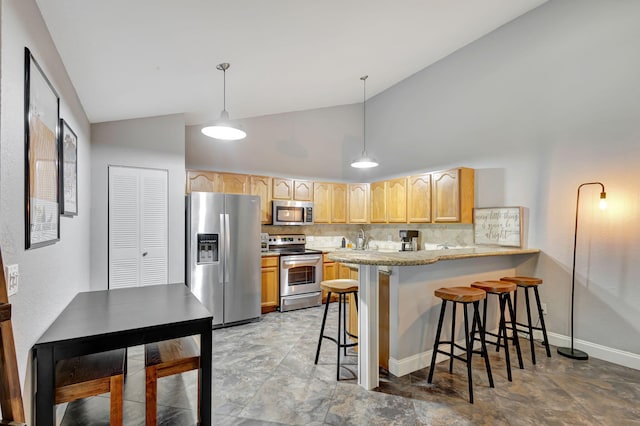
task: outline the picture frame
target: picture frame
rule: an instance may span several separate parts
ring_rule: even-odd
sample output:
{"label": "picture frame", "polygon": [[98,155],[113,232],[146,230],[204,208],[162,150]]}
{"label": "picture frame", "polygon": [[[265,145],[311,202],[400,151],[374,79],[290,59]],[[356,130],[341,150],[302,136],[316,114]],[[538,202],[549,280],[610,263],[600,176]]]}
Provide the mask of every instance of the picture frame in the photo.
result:
{"label": "picture frame", "polygon": [[61,118],[59,126],[60,130],[59,140],[60,166],[60,187],[62,188],[60,192],[61,197],[60,204],[60,213],[65,216],[72,217],[78,215],[77,196],[77,145],[78,141],[77,136],[65,120]]}
{"label": "picture frame", "polygon": [[28,48],[25,47],[24,117],[25,127],[25,249],[32,249],[56,243],[60,240],[59,148],[59,96]]}
{"label": "picture frame", "polygon": [[500,207],[474,208],[473,212],[474,216],[474,245],[482,245],[513,247],[522,248],[526,246],[525,224],[526,218],[526,209],[520,206],[513,207]]}

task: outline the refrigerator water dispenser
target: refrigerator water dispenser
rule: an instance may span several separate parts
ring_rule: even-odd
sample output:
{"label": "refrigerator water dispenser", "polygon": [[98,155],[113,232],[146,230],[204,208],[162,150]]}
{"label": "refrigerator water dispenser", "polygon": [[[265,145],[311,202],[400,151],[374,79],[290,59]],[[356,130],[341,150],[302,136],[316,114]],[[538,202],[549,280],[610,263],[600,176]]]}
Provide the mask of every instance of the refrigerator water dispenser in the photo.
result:
{"label": "refrigerator water dispenser", "polygon": [[202,264],[207,264],[211,263],[218,262],[218,234],[197,234],[197,263]]}

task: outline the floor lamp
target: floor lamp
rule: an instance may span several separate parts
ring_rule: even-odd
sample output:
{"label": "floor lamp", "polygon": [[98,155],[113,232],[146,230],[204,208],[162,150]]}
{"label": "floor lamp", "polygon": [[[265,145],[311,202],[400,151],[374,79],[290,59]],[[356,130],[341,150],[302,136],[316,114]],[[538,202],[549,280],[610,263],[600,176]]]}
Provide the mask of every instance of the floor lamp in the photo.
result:
{"label": "floor lamp", "polygon": [[571,320],[570,324],[571,332],[571,347],[560,347],[556,350],[559,354],[569,358],[580,360],[588,360],[588,354],[585,352],[574,348],[574,306],[575,284],[576,247],[577,241],[578,219],[580,190],[583,186],[592,185],[600,185],[602,189],[600,195],[600,209],[606,209],[606,194],[604,185],[599,182],[589,182],[579,185],[577,192],[577,197],[575,219],[574,241],[573,256],[573,265],[571,295]]}

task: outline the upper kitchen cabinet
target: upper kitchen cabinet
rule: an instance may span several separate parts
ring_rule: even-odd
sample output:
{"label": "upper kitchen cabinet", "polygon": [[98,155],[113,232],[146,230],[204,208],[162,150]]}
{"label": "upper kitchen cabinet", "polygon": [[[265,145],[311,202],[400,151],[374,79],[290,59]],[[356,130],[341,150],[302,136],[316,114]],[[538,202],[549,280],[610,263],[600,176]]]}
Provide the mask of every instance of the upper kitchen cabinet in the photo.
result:
{"label": "upper kitchen cabinet", "polygon": [[382,181],[380,182],[374,182],[370,184],[370,200],[371,210],[370,219],[371,223],[387,223],[387,212],[386,189],[386,182]]}
{"label": "upper kitchen cabinet", "polygon": [[303,201],[313,201],[313,182],[305,180],[297,180],[281,178],[274,178],[272,178],[272,196],[273,199]]}
{"label": "upper kitchen cabinet", "polygon": [[386,181],[386,195],[387,217],[387,221],[390,223],[407,223],[407,177],[393,179]]}
{"label": "upper kitchen cabinet", "polygon": [[230,194],[250,194],[250,176],[248,175],[241,174],[223,173],[219,173],[218,181],[219,183],[219,192]]}
{"label": "upper kitchen cabinet", "polygon": [[407,187],[407,196],[408,200],[407,217],[409,223],[431,223],[431,175],[427,173],[408,177]]}
{"label": "upper kitchen cabinet", "polygon": [[331,223],[331,200],[332,184],[325,182],[314,182],[314,223]]}
{"label": "upper kitchen cabinet", "polygon": [[314,193],[313,197],[314,203],[314,223],[347,223],[347,185],[341,183],[313,182]]}
{"label": "upper kitchen cabinet", "polygon": [[347,189],[347,184],[341,183],[332,183],[332,191],[331,198],[332,202],[331,219],[331,223],[347,223],[347,208],[348,204]]}
{"label": "upper kitchen cabinet", "polygon": [[272,220],[271,202],[272,196],[271,198],[272,181],[271,177],[265,176],[255,176],[251,175],[250,180],[251,194],[261,196],[261,223],[266,224],[270,224]]}
{"label": "upper kitchen cabinet", "polygon": [[219,174],[215,172],[207,171],[187,170],[187,176],[186,193],[197,192],[219,192]]}
{"label": "upper kitchen cabinet", "polygon": [[403,177],[380,182],[375,182],[370,185],[371,207],[371,223],[407,223],[407,215],[406,211],[407,205],[406,201],[407,197],[407,179]]}
{"label": "upper kitchen cabinet", "polygon": [[369,184],[364,183],[362,184],[348,184],[348,223],[369,223],[368,211],[369,201]]}
{"label": "upper kitchen cabinet", "polygon": [[469,224],[473,223],[474,191],[474,170],[467,168],[458,168],[439,172],[435,172],[431,174],[432,182],[432,202],[433,222],[438,223],[465,223]]}

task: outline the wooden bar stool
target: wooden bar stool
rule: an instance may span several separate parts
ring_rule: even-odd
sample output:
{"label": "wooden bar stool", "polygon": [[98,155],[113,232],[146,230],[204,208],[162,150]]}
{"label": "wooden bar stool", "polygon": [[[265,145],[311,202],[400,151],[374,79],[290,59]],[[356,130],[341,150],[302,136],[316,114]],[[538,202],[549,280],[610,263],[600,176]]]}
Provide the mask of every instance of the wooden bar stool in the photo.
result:
{"label": "wooden bar stool", "polygon": [[[547,357],[551,357],[551,353],[541,304],[538,290],[538,286],[542,284],[544,280],[534,277],[517,276],[513,277],[504,277],[500,279],[503,281],[514,283],[520,288],[524,289],[525,297],[525,302],[527,313],[527,324],[517,322],[517,317],[516,319],[516,325],[527,328],[526,332],[529,336],[532,360],[532,364],[536,365],[535,350],[533,336],[533,330],[537,330],[542,331],[543,337],[543,345],[545,345]],[[533,287],[541,327],[533,326],[532,322],[529,295],[529,289]],[[517,316],[517,290],[514,294],[514,303],[516,315]]]}
{"label": "wooden bar stool", "polygon": [[[486,328],[488,295],[492,294],[498,296],[500,315],[498,334],[493,333],[485,330],[485,334],[491,335],[496,338],[496,342],[490,341],[485,341],[496,346],[496,352],[500,349],[501,335],[504,339],[504,347],[508,380],[512,382],[512,375],[509,350],[508,345],[508,340],[512,341],[516,349],[520,369],[524,369],[517,333],[517,329],[515,321],[515,315],[511,299],[511,292],[516,292],[517,285],[509,282],[494,280],[474,282],[470,287],[482,289],[487,293],[487,297],[483,302],[483,322]],[[508,336],[507,331],[505,312],[508,307],[510,318],[510,328],[512,332],[512,336]],[[473,342],[478,339],[474,335]]]}
{"label": "wooden bar stool", "polygon": [[146,426],[155,426],[157,423],[157,381],[160,378],[193,370],[198,370],[198,425],[200,422],[200,349],[193,336],[145,344],[146,399]]}
{"label": "wooden bar stool", "polygon": [[[347,335],[354,338],[358,337],[351,334],[346,331],[347,317],[347,296],[353,293],[357,311],[358,301],[358,281],[349,279],[336,279],[334,280],[321,281],[321,288],[327,292],[327,299],[320,332],[315,360],[316,366],[318,363],[322,340],[326,338],[337,344],[337,366],[336,377],[338,381],[340,377],[340,349],[342,348],[345,356],[347,348],[357,346],[357,342],[351,343],[346,342]],[[324,334],[326,320],[332,293],[338,294],[338,332],[337,339]]]}
{"label": "wooden bar stool", "polygon": [[[479,301],[486,299],[486,292],[480,289],[468,287],[452,287],[448,288],[441,288],[434,291],[435,296],[441,298],[442,302],[432,357],[428,379],[428,383],[432,383],[437,353],[441,353],[449,357],[449,372],[452,373],[454,358],[466,363],[467,367],[469,394],[469,402],[473,403],[472,375],[471,370],[471,359],[473,351],[473,342],[472,337],[475,333],[476,327],[478,327],[482,349],[481,352],[485,361],[485,365],[490,385],[493,389],[494,385],[489,360],[486,348],[484,327],[479,314]],[[464,313],[465,348],[455,343],[455,329],[456,307],[459,302],[463,305]],[[440,338],[447,301],[453,302],[451,334],[451,341],[441,341]],[[467,304],[473,303],[473,317],[471,333],[469,334]],[[464,358],[454,353],[455,348],[464,350],[466,354]],[[446,344],[450,345],[450,351],[445,351],[438,348],[440,344]]]}
{"label": "wooden bar stool", "polygon": [[65,359],[58,362],[55,369],[55,404],[59,404],[110,392],[110,425],[123,425],[123,397],[125,349],[118,349],[110,351]]}

